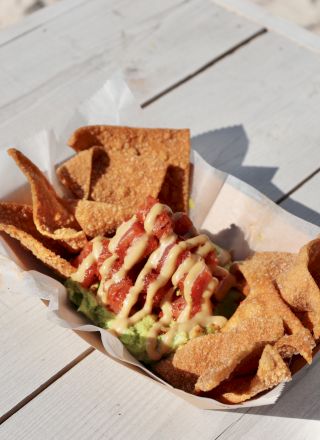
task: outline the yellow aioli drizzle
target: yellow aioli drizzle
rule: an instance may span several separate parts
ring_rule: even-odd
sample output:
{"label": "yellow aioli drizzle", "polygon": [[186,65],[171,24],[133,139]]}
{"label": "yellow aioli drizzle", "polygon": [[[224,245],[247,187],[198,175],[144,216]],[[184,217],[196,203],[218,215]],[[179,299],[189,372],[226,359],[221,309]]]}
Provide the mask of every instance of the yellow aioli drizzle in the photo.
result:
{"label": "yellow aioli drizzle", "polygon": [[136,221],[136,216],[134,216],[126,222],[123,223],[117,228],[115,236],[110,240],[109,246],[108,246],[111,253],[115,253],[115,252],[120,241],[129,230]]}
{"label": "yellow aioli drizzle", "polygon": [[[157,360],[168,350],[176,334],[181,331],[186,332],[190,337],[196,333],[197,326],[205,327],[207,325],[212,324],[220,328],[225,324],[226,318],[219,316],[212,316],[212,311],[210,298],[220,282],[214,277],[204,293],[200,312],[190,319],[190,314],[192,307],[192,298],[191,294],[193,285],[197,278],[206,267],[204,259],[210,252],[216,249],[207,236],[203,234],[177,243],[177,234],[173,233],[161,238],[159,246],[149,257],[144,267],[138,276],[134,285],[129,291],[117,316],[111,324],[113,330],[121,334],[128,326],[136,323],[152,312],[153,299],[159,289],[164,286],[171,280],[174,287],[168,291],[161,303],[161,307],[163,315],[160,320],[153,325],[148,334],[146,348],[150,359]],[[121,240],[137,219],[134,215],[130,220],[119,226],[114,237],[110,240],[109,249],[112,255],[104,261],[100,269],[100,274],[102,278],[97,294],[103,303],[107,305],[107,295],[109,287],[113,284],[121,281],[127,273],[142,257],[148,244],[149,237],[152,233],[156,219],[164,210],[172,211],[164,205],[157,203],[150,210],[144,222],[145,235],[134,241],[128,250],[122,267],[109,279],[105,281],[113,264],[118,258],[116,250]],[[148,285],[145,303],[142,309],[130,317],[130,313],[144,287],[145,278],[151,270],[156,268],[168,246],[175,243],[170,250],[162,266],[160,273],[154,281]],[[93,251],[84,259],[76,273],[71,276],[75,280],[81,282],[87,269],[98,259],[102,249],[101,236],[93,240]],[[184,295],[186,304],[177,321],[172,321],[172,313],[171,300],[174,290],[180,280],[186,274],[184,285]],[[184,250],[198,247],[196,251],[188,257],[176,268],[177,259]],[[229,258],[229,254],[219,249],[219,256],[225,259]],[[160,345],[157,338],[159,334],[163,330],[167,332],[163,335]]]}
{"label": "yellow aioli drizzle", "polygon": [[151,234],[153,229],[154,228],[156,219],[160,213],[161,214],[164,210],[171,212],[170,208],[165,205],[158,203],[156,203],[150,210],[146,217],[146,218],[144,222],[144,227],[145,231],[149,234]]}
{"label": "yellow aioli drizzle", "polygon": [[83,282],[85,275],[86,271],[92,266],[92,264],[96,262],[99,257],[99,256],[102,251],[103,246],[102,245],[102,238],[103,237],[99,236],[93,239],[92,244],[92,252],[88,255],[85,258],[81,263],[78,268],[77,271],[72,274],[71,277],[74,281],[76,281],[80,283]]}
{"label": "yellow aioli drizzle", "polygon": [[105,282],[104,280],[108,275],[111,268],[113,264],[117,259],[117,255],[113,254],[105,261],[101,267],[100,272],[102,278],[97,294],[101,299],[104,304],[107,304],[107,296],[108,290],[112,284],[120,282],[126,275],[129,270],[140,260],[144,253],[148,244],[149,238],[147,234],[143,234],[143,235],[134,241],[127,251],[124,261],[123,265],[109,280]]}

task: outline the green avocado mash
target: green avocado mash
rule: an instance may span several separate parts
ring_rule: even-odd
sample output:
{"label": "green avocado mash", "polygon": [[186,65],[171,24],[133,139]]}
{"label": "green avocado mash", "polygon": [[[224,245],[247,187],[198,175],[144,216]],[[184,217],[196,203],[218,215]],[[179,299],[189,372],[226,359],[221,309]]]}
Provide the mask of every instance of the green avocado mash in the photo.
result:
{"label": "green avocado mash", "polygon": [[[115,315],[99,304],[94,294],[91,290],[83,288],[80,284],[69,278],[65,284],[69,298],[73,304],[77,307],[77,310],[83,314],[99,327],[107,329],[110,328],[110,324],[115,317]],[[147,336],[149,331],[156,321],[156,316],[150,315],[144,318],[136,324],[129,327],[119,337],[130,353],[137,359],[145,363],[152,363],[147,354],[146,347]],[[241,298],[239,292],[232,290],[225,298],[215,309],[215,315],[221,315],[229,318],[235,310]],[[175,351],[180,346],[184,344],[190,339],[186,332],[178,332],[175,336],[172,342],[171,351]],[[208,327],[198,334],[208,334],[214,331],[212,327]],[[161,340],[161,334],[157,338]]]}

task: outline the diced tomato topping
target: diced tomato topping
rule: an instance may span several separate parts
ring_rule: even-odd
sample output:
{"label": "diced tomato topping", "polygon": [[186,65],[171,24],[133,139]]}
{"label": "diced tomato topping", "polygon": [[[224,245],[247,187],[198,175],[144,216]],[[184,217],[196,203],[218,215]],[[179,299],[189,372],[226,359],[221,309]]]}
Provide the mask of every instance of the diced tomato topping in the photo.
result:
{"label": "diced tomato topping", "polygon": [[81,283],[82,286],[86,288],[88,288],[90,287],[97,282],[98,282],[99,279],[97,267],[97,263],[95,262],[86,270],[83,281]]}
{"label": "diced tomato topping", "polygon": [[[85,272],[84,278],[82,282],[81,283],[83,287],[88,288],[93,284],[97,282],[98,280],[98,275],[97,264],[95,261]],[[80,254],[72,261],[72,263],[75,267],[79,267],[83,261],[92,251],[93,246],[92,242],[89,242],[82,250]]]}
{"label": "diced tomato topping", "polygon": [[177,243],[172,243],[166,247],[158,263],[156,270],[157,270],[159,274],[163,266],[165,261],[167,258],[170,251],[175,245]]}
{"label": "diced tomato topping", "polygon": [[[144,304],[146,299],[147,294],[147,290],[150,284],[152,283],[158,278],[159,274],[155,271],[150,271],[146,276],[144,280],[144,286],[143,291],[140,295],[139,300],[139,304],[140,304],[142,308]],[[155,308],[159,307],[162,300],[170,288],[170,283],[167,284],[169,285],[164,286],[157,290],[157,291],[154,296],[152,305],[154,309]]]}
{"label": "diced tomato topping", "polygon": [[215,251],[212,251],[206,256],[205,261],[207,265],[211,270],[211,271],[216,267],[218,263],[218,259]]}
{"label": "diced tomato topping", "polygon": [[120,260],[123,261],[127,251],[129,247],[130,247],[134,240],[142,236],[145,232],[143,227],[138,221],[134,223],[121,239],[117,247],[116,252]]}
{"label": "diced tomato topping", "polygon": [[136,216],[138,220],[141,224],[143,224],[145,220],[147,215],[152,207],[157,203],[158,203],[158,200],[151,196],[148,196],[143,204],[138,210],[136,214]]}
{"label": "diced tomato topping", "polygon": [[184,292],[184,282],[187,275],[188,274],[184,274],[184,275],[178,282],[178,288],[181,294],[182,296]]}
{"label": "diced tomato topping", "polygon": [[177,320],[180,314],[185,307],[186,306],[186,302],[183,296],[177,296],[172,302],[172,316],[174,320]]}
{"label": "diced tomato topping", "polygon": [[182,237],[187,236],[191,236],[189,237],[196,235],[196,230],[192,222],[186,213],[180,212],[173,214],[174,231],[176,234]]}
{"label": "diced tomato topping", "polygon": [[[201,309],[203,294],[211,280],[212,280],[212,276],[208,269],[204,269],[201,273],[196,279],[192,287],[191,293],[192,301],[192,306],[190,316],[191,317],[198,313]],[[173,298],[172,305],[172,313],[173,319],[177,319],[182,311],[186,307],[186,302],[183,296],[184,284],[183,286],[186,275],[179,281],[178,285],[179,291],[180,289],[181,296],[177,296]]]}
{"label": "diced tomato topping", "polygon": [[103,239],[102,242],[102,250],[98,258],[97,262],[97,266],[98,270],[100,269],[105,260],[111,256],[111,253],[108,248],[110,240],[106,239]]}
{"label": "diced tomato topping", "polygon": [[74,267],[79,267],[82,262],[92,251],[93,246],[92,242],[88,242],[85,247],[81,250],[80,254],[73,259],[71,263]]}
{"label": "diced tomato topping", "polygon": [[158,248],[159,244],[159,242],[157,238],[153,236],[150,236],[148,242],[147,247],[144,253],[143,257],[148,257],[152,252]]}
{"label": "diced tomato topping", "polygon": [[[171,213],[166,210],[164,210],[157,216],[155,222],[154,227],[152,232],[157,238],[161,238],[164,235],[169,235],[173,230],[173,222]],[[144,204],[140,208],[136,214],[138,221],[143,225],[146,218],[151,209],[159,201],[151,196],[148,196]]]}
{"label": "diced tomato topping", "polygon": [[156,218],[152,233],[160,239],[163,236],[171,234],[173,230],[173,223],[171,215],[168,211],[162,211]]}
{"label": "diced tomato topping", "polygon": [[124,301],[129,291],[132,286],[132,281],[127,277],[118,282],[110,286],[108,290],[108,308],[113,312],[118,314],[121,309]]}
{"label": "diced tomato topping", "polygon": [[181,253],[180,254],[177,259],[177,269],[183,261],[191,255],[191,252],[187,250],[185,250]]}
{"label": "diced tomato topping", "polygon": [[192,309],[191,316],[193,316],[199,311],[201,307],[203,294],[211,280],[212,280],[212,276],[208,269],[204,269],[201,273],[196,279],[192,287],[191,293],[192,301]]}

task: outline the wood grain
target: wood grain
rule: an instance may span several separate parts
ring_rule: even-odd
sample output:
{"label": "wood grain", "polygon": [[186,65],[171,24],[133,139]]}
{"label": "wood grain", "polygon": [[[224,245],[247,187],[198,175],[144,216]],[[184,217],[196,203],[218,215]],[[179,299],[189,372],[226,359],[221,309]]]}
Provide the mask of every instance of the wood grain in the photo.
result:
{"label": "wood grain", "polygon": [[48,125],[48,120],[62,114],[85,98],[107,79],[114,70],[121,68],[128,78],[140,102],[147,100],[166,89],[261,30],[259,26],[228,12],[206,0],[193,0],[185,2],[181,0],[165,0],[154,3],[143,0],[132,2],[128,0],[90,0],[41,25],[37,26],[20,38],[16,38],[0,48],[0,82],[6,85],[0,96],[0,112],[1,130],[0,141],[12,141],[12,133],[16,130],[16,137],[23,138],[27,134]]}
{"label": "wood grain", "polygon": [[156,122],[164,126],[190,127],[194,135],[206,134],[193,140],[193,146],[213,165],[238,177],[254,186],[274,200],[278,199],[289,191],[319,167],[320,159],[319,139],[320,131],[317,114],[320,103],[320,59],[318,55],[306,50],[275,34],[267,33],[252,41],[190,81],[177,88],[145,110],[145,116],[147,123],[151,124]]}
{"label": "wood grain", "polygon": [[1,366],[0,383],[1,394],[0,417],[52,376],[56,374],[77,356],[88,348],[87,344],[73,333],[65,330],[48,321],[46,315],[46,309],[39,299],[29,297],[23,294],[19,295],[1,291],[0,296],[0,344],[1,348],[0,361]]}
{"label": "wood grain", "polygon": [[[254,3],[249,0],[212,0],[214,3],[219,5],[265,27],[269,30],[279,34],[310,50],[320,53],[320,39],[318,35],[296,24],[293,20],[286,19],[277,14],[270,12],[267,8]],[[312,0],[305,2],[297,2],[298,8],[290,1],[286,2],[289,9],[289,3],[292,15],[299,14],[299,9],[305,13],[307,13],[308,6],[312,7],[316,6],[317,1]],[[283,9],[284,3],[282,2],[273,1],[275,8]],[[315,14],[312,21],[316,24],[317,18]]]}
{"label": "wood grain", "polygon": [[[1,439],[23,438],[25,440],[38,438],[70,440],[76,438],[80,440],[89,439],[159,439],[197,439],[202,440],[215,438],[225,428],[240,418],[243,414],[222,411],[216,412],[199,410],[172,395],[152,381],[111,361],[99,352],[94,352],[12,417],[2,425]],[[25,423],[28,419],[31,423]]]}
{"label": "wood grain", "polygon": [[299,188],[291,195],[281,203],[282,207],[296,215],[305,219],[310,222],[320,226],[320,200],[319,196],[320,190],[320,171],[316,175]]}

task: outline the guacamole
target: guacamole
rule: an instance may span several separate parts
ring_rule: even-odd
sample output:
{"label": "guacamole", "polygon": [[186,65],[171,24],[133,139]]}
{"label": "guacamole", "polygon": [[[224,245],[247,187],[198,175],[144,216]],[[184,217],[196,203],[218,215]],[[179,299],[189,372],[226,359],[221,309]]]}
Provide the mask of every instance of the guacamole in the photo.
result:
{"label": "guacamole", "polygon": [[[99,304],[94,293],[90,290],[83,287],[77,282],[73,281],[72,279],[68,279],[65,284],[69,298],[79,311],[92,321],[97,326],[108,330],[112,321],[115,317],[115,315]],[[145,317],[140,321],[126,329],[119,337],[119,338],[131,354],[137,359],[147,364],[152,362],[147,355],[146,346],[147,336],[149,331],[156,321],[156,318],[153,314]],[[215,310],[215,315],[221,315],[229,318],[235,310],[241,298],[239,292],[232,290],[230,292],[221,303],[219,303]],[[171,352],[176,350],[180,346],[184,344],[190,339],[186,332],[179,332],[174,336],[170,350]],[[211,326],[200,331],[198,335],[208,334],[215,331]],[[163,335],[159,335],[158,340],[160,341]]]}

